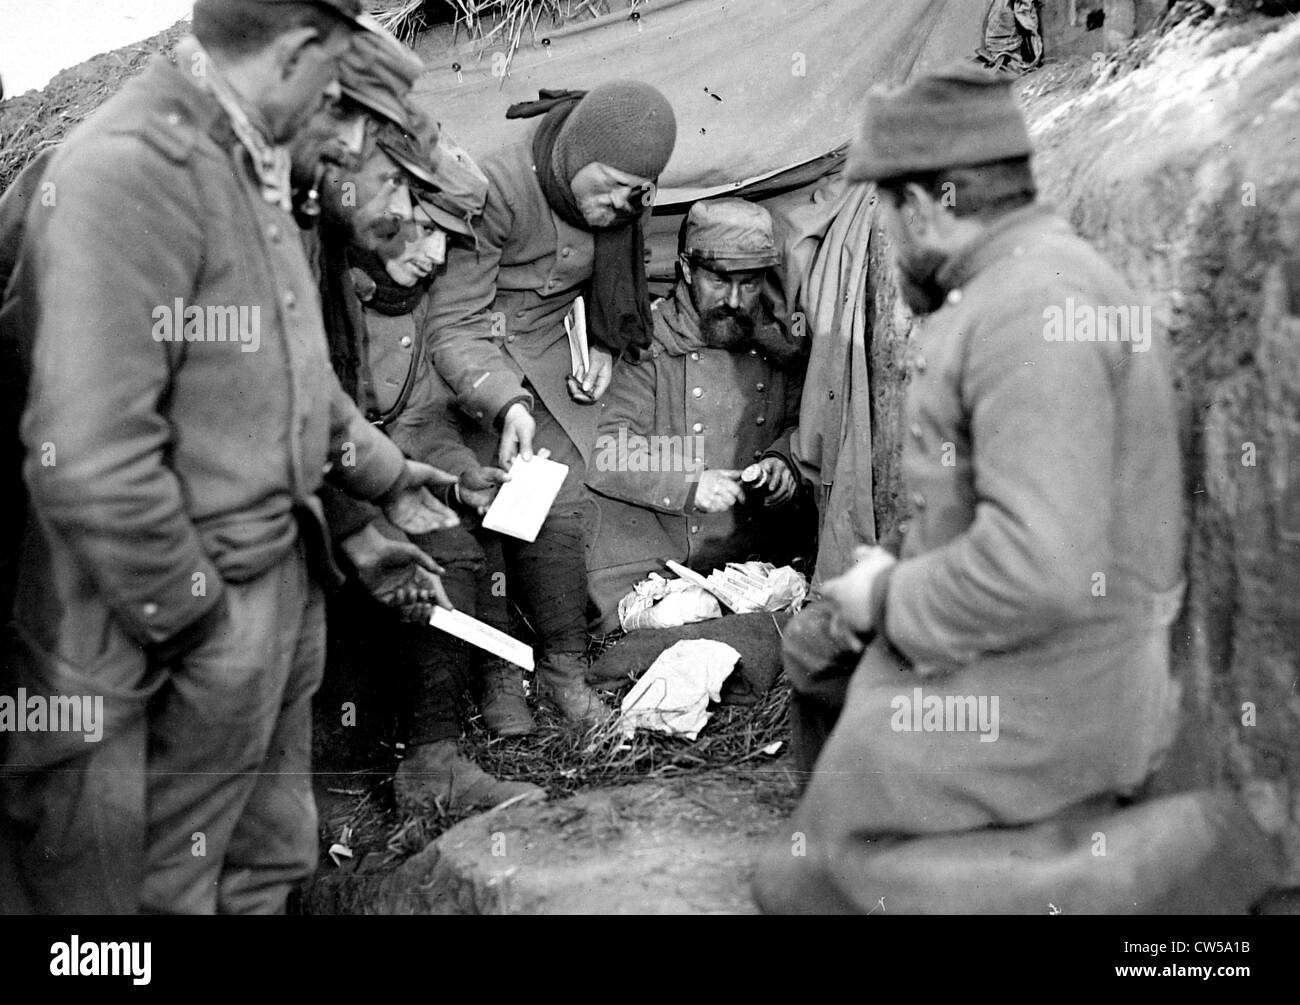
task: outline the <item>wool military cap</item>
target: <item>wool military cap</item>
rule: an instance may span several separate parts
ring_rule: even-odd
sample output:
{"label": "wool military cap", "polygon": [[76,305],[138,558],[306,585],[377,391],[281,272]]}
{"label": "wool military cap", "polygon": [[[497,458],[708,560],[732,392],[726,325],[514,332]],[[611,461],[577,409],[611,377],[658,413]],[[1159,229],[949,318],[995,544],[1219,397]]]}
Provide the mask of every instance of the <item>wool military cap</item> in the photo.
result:
{"label": "wool military cap", "polygon": [[774,237],[772,218],[766,209],[752,202],[734,197],[697,202],[691,207],[686,220],[683,251],[687,256],[713,264],[727,271],[758,269],[775,266],[780,260]]}
{"label": "wool military cap", "polygon": [[[371,16],[362,12],[361,0],[305,0],[315,6],[328,8],[334,11],[343,19],[350,22],[357,28],[372,31],[379,26],[377,21]],[[296,2],[302,2],[302,0],[257,0],[257,2],[269,5]]]}
{"label": "wool military cap", "polygon": [[486,177],[466,151],[443,132],[437,140],[437,160],[431,192],[420,194],[434,220],[444,229],[467,236],[473,236],[472,220],[482,214],[489,186]]}
{"label": "wool military cap", "polygon": [[671,156],[676,141],[676,121],[672,108],[664,95],[651,85],[635,81],[615,81],[596,86],[581,98],[560,129],[556,142],[567,183],[584,167],[592,163],[601,163],[641,178],[654,179],[659,176]]}
{"label": "wool military cap", "polygon": [[372,113],[394,123],[409,133],[412,129],[406,97],[418,76],[424,71],[424,65],[417,55],[375,22],[376,29],[354,34],[348,49],[340,60],[339,81],[343,93]]}
{"label": "wool military cap", "polygon": [[975,165],[1031,155],[1032,148],[1023,116],[1012,93],[1009,81],[971,64],[920,77],[896,90],[874,90],[867,96],[865,117],[859,136],[848,152],[845,173],[850,181],[877,181],[954,167]]}

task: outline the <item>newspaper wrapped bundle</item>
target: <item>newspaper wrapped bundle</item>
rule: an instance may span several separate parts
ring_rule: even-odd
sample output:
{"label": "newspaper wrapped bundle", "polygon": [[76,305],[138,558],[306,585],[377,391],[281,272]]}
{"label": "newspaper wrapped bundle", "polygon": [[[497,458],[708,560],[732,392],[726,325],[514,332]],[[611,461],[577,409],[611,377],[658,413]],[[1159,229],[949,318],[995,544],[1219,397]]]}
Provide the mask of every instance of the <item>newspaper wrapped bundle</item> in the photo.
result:
{"label": "newspaper wrapped bundle", "polygon": [[674,561],[665,563],[681,577],[705,589],[735,613],[775,612],[789,610],[796,612],[800,610],[807,595],[807,579],[789,565],[778,568],[766,562],[729,563],[721,570],[714,570],[706,578]]}

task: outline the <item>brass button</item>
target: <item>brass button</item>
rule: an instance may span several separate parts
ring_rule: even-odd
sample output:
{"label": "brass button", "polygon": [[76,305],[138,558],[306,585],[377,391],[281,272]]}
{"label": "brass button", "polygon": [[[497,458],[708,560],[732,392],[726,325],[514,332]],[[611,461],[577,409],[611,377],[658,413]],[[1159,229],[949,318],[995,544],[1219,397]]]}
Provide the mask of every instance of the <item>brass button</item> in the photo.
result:
{"label": "brass button", "polygon": [[274,243],[279,243],[282,237],[282,232],[280,227],[275,224],[270,224],[267,229],[267,237]]}
{"label": "brass button", "polygon": [[915,439],[919,441],[923,439],[923,432],[921,426],[916,423],[912,423],[909,428],[910,435]]}
{"label": "brass button", "polygon": [[833,389],[828,392],[830,401],[835,399],[835,392]]}
{"label": "brass button", "polygon": [[756,425],[761,426],[765,424],[766,420],[765,416],[758,416],[755,420]]}
{"label": "brass button", "polygon": [[561,257],[566,258],[570,257],[572,250],[571,248],[566,246],[561,251]]}
{"label": "brass button", "polygon": [[926,499],[921,493],[916,492],[911,495],[911,500],[914,506],[918,510],[924,510],[926,506]]}
{"label": "brass button", "polygon": [[663,505],[667,506],[671,505],[671,497],[663,497]]}
{"label": "brass button", "polygon": [[924,357],[918,354],[915,359],[915,367],[918,373],[925,373],[927,365]]}
{"label": "brass button", "polygon": [[703,433],[704,427],[702,423],[696,422],[698,423],[693,424],[692,429],[693,433]]}
{"label": "brass button", "polygon": [[402,336],[399,341],[400,346],[404,348],[409,348],[412,344],[412,340],[410,336]]}
{"label": "brass button", "polygon": [[699,525],[691,525],[690,531],[694,534],[699,532]]}
{"label": "brass button", "polygon": [[169,124],[174,126],[179,124],[181,121],[181,116],[175,112],[171,112],[166,117]]}
{"label": "brass button", "polygon": [[693,351],[690,355],[691,361],[697,361],[701,358],[699,352]]}
{"label": "brass button", "polygon": [[749,356],[758,356],[758,350],[752,347],[749,351]]}
{"label": "brass button", "polygon": [[293,310],[296,306],[297,301],[296,296],[292,291],[286,291],[283,298],[284,306],[289,310]]}
{"label": "brass button", "polygon": [[756,390],[760,392],[764,391],[766,386],[764,382],[758,382],[756,385]]}
{"label": "brass button", "polygon": [[702,397],[703,393],[703,387],[695,387],[692,391],[692,395],[696,398]]}
{"label": "brass button", "polygon": [[962,299],[962,291],[959,289],[952,289],[947,295],[946,299],[949,304],[956,305],[960,303]]}
{"label": "brass button", "polygon": [[158,613],[159,609],[158,604],[151,602],[146,602],[142,607],[142,613],[147,618],[154,618]]}
{"label": "brass button", "polygon": [[755,450],[753,454],[754,460],[760,460],[762,457],[762,450]]}

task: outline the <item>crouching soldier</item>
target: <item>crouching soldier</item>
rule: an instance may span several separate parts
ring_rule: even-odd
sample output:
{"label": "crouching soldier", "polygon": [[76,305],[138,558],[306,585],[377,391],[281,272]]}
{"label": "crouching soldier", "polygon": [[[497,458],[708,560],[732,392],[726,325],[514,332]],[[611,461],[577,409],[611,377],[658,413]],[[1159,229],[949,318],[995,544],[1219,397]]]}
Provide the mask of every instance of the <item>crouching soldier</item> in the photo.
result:
{"label": "crouching soldier", "polygon": [[783,656],[795,692],[792,713],[796,759],[811,776],[790,828],[806,837],[805,855],[792,855],[788,838],[761,863],[755,882],[760,905],[774,911],[871,911],[882,880],[870,870],[880,837],[936,835],[1039,822],[1085,800],[1131,793],[1149,776],[1170,739],[1177,700],[1168,667],[1168,628],[1180,604],[1182,527],[1177,434],[1164,347],[1150,332],[1104,325],[1087,341],[1060,341],[1051,320],[1073,303],[1085,309],[1137,305],[1133,292],[1111,266],[1036,199],[1027,131],[1008,84],[964,67],[868,98],[865,128],[845,166],[849,179],[876,182],[907,301],[924,319],[910,349],[902,464],[913,516],[899,556],[863,547],[857,566],[822,586],[823,601],[806,609],[787,627]]}
{"label": "crouching soldier", "polygon": [[769,270],[779,263],[771,216],[761,206],[739,199],[721,199],[692,205],[683,227],[679,280],[669,298],[653,304],[654,343],[640,363],[625,366],[603,401],[588,477],[599,513],[588,560],[588,588],[595,615],[594,632],[618,629],[617,603],[639,580],[671,558],[704,573],[730,562],[762,557],[781,564],[798,551],[789,508],[798,488],[788,444],[797,419],[804,364],[802,346],[773,315],[764,287]]}

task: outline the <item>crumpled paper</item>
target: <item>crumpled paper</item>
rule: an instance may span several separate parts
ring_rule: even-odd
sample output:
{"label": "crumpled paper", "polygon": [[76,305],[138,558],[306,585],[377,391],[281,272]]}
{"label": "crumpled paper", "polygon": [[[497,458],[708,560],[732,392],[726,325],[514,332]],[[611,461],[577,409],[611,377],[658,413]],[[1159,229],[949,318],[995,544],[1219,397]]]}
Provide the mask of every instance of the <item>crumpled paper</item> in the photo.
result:
{"label": "crumpled paper", "polygon": [[654,572],[648,578],[637,583],[632,590],[620,600],[618,607],[620,625],[626,633],[638,629],[675,627],[720,617],[722,613],[718,600],[701,587],[680,579],[668,580]]}
{"label": "crumpled paper", "polygon": [[706,639],[680,640],[660,655],[622,701],[621,729],[624,736],[629,738],[640,728],[695,740],[710,718],[708,703],[721,701],[721,687],[740,659],[740,653],[730,645]]}

